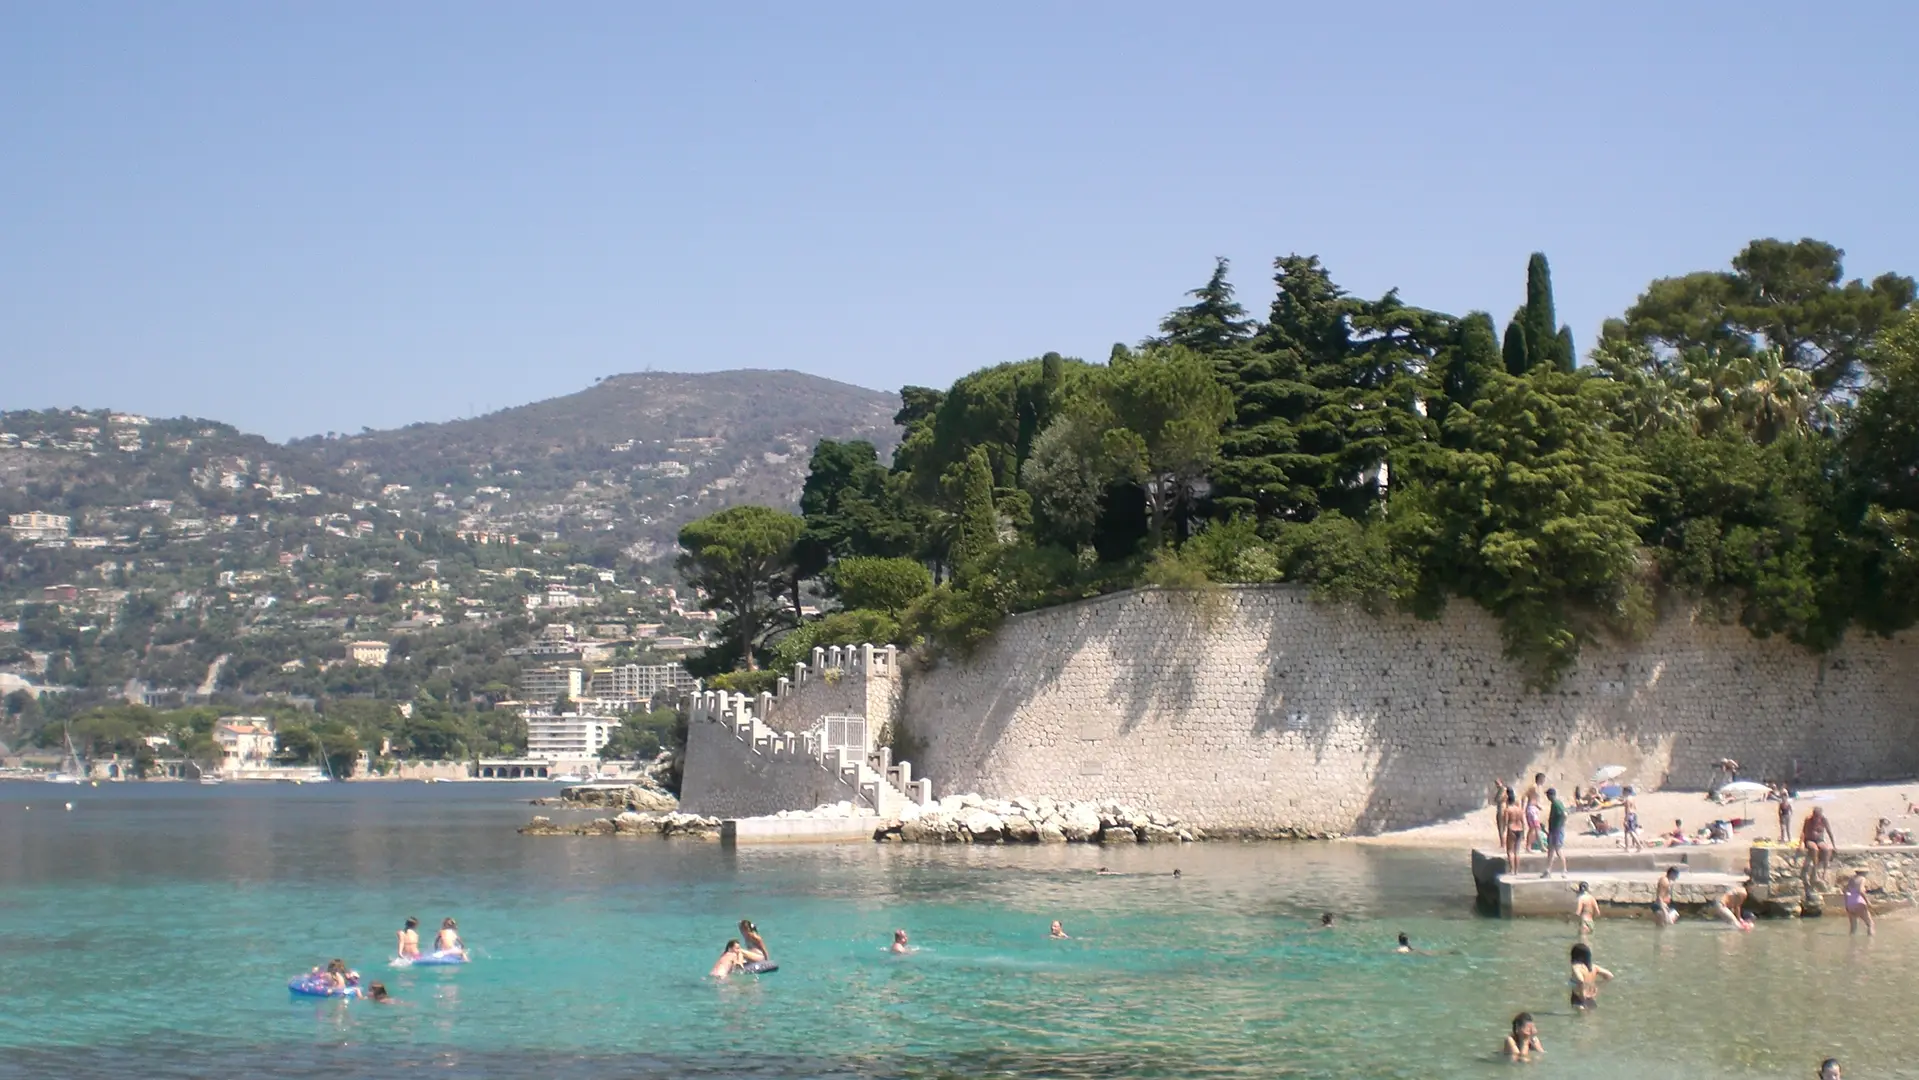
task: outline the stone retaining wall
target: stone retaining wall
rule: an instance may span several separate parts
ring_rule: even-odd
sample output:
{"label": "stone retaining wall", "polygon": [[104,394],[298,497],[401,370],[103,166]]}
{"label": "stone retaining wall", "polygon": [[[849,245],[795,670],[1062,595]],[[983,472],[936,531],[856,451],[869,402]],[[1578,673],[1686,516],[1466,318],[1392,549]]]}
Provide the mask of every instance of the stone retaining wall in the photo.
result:
{"label": "stone retaining wall", "polygon": [[1523,671],[1503,657],[1497,622],[1471,603],[1454,602],[1438,622],[1315,603],[1301,587],[1229,588],[1198,602],[1192,594],[1147,589],[1014,617],[970,660],[908,671],[897,721],[921,774],[939,790],[1151,805],[1208,830],[1366,833],[1430,823],[1484,806],[1491,778],[1544,772],[1563,789],[1582,782],[1601,764],[1625,764],[1642,787],[1702,788],[1722,756],[1740,759],[1748,777],[1797,776],[1805,784],[1900,778],[1919,770],[1919,655],[1909,634],[1888,640],[1856,633],[1830,654],[1818,655],[1785,641],[1755,639],[1742,627],[1669,616],[1639,645],[1589,645],[1576,670],[1551,692],[1529,691]]}
{"label": "stone retaining wall", "polygon": [[1809,875],[1804,848],[1755,844],[1751,851],[1752,898],[1783,915],[1844,914],[1842,895],[1844,887],[1857,869],[1867,871],[1867,897],[1874,911],[1919,905],[1919,845],[1843,847],[1836,850],[1824,875]]}

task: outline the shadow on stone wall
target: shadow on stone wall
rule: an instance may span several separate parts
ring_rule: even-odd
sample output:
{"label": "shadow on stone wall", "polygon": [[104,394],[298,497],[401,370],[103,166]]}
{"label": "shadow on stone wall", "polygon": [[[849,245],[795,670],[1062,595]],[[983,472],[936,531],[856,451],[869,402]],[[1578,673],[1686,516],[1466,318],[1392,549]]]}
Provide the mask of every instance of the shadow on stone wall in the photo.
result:
{"label": "shadow on stone wall", "polygon": [[[1176,592],[1141,590],[1015,617],[974,661],[916,673],[908,685],[908,722],[922,751],[921,768],[942,791],[1085,796],[1101,775],[1150,776],[1155,762],[1134,759],[1142,752],[1232,755],[1243,784],[1270,789],[1269,801],[1315,806],[1345,831],[1377,831],[1445,819],[1486,805],[1493,777],[1514,780],[1537,770],[1568,790],[1599,764],[1624,764],[1642,787],[1704,787],[1719,757],[1738,757],[1748,776],[1788,778],[1797,762],[1802,783],[1891,778],[1915,769],[1913,700],[1919,700],[1919,672],[1907,643],[1870,639],[1821,658],[1782,641],[1758,641],[1741,629],[1669,615],[1648,641],[1634,646],[1597,643],[1560,687],[1539,694],[1525,689],[1520,670],[1502,656],[1496,622],[1476,607],[1457,603],[1437,622],[1317,605],[1297,586],[1233,588],[1220,616]],[[1170,762],[1161,807],[1192,813],[1195,789],[1172,782]],[[1006,790],[1009,774],[1059,790]],[[1828,673],[1837,673],[1843,690],[1830,692]],[[1259,755],[1279,763],[1262,771]]]}

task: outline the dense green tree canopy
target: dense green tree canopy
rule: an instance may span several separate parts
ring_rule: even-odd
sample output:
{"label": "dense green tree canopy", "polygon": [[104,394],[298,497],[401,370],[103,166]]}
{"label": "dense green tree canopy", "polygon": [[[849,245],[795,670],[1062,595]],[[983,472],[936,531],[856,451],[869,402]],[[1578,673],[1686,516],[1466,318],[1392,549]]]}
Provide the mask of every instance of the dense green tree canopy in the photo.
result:
{"label": "dense green tree canopy", "polygon": [[683,536],[687,565],[729,618],[730,656],[745,657],[783,623],[776,599],[816,573],[843,606],[772,643],[782,658],[861,635],[967,649],[1008,613],[1147,582],[1295,580],[1324,597],[1433,615],[1453,598],[1479,604],[1500,618],[1508,649],[1545,683],[1575,662],[1582,641],[1643,630],[1662,590],[1760,633],[1826,648],[1853,626],[1887,632],[1919,621],[1919,332],[1909,277],[1844,281],[1838,249],[1822,242],[1755,240],[1725,269],[1656,280],[1581,362],[1557,310],[1546,256],[1530,257],[1522,300],[1503,335],[1485,310],[1458,317],[1406,304],[1393,289],[1373,300],[1348,294],[1313,255],[1276,258],[1266,318],[1248,317],[1222,260],[1138,349],[1116,346],[1104,366],[1049,355],[975,371],[944,391],[908,386],[898,418],[905,437],[889,471],[865,444],[821,442],[803,495],[804,527],[706,519]]}

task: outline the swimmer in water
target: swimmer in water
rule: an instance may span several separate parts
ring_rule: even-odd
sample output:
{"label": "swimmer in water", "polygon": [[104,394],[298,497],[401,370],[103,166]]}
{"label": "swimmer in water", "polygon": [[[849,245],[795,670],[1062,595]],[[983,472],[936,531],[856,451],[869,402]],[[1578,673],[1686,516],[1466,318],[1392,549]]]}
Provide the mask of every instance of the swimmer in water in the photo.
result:
{"label": "swimmer in water", "polygon": [[747,961],[742,954],[741,943],[737,940],[729,940],[710,972],[710,978],[725,979],[734,971],[739,970]]}
{"label": "swimmer in water", "polygon": [[747,962],[770,961],[770,952],[753,921],[742,919],[738,925],[743,940],[742,955]]}
{"label": "swimmer in water", "polygon": [[890,951],[897,954],[905,954],[913,951],[908,942],[908,933],[903,929],[895,929]]}
{"label": "swimmer in water", "polygon": [[1172,876],[1176,879],[1181,878],[1182,874],[1179,868],[1175,868],[1172,872]]}
{"label": "swimmer in water", "polygon": [[1863,920],[1869,936],[1875,936],[1875,927],[1874,918],[1865,894],[1867,882],[1866,870],[1856,870],[1846,887],[1844,893],[1844,905],[1849,919],[1849,933],[1856,933],[1859,923]]}
{"label": "swimmer in water", "polygon": [[1577,885],[1576,915],[1580,922],[1582,936],[1592,932],[1599,913],[1599,904],[1590,892],[1588,883],[1582,881]]}
{"label": "swimmer in water", "polygon": [[1578,943],[1571,946],[1569,985],[1571,989],[1570,1000],[1575,1008],[1586,1010],[1596,1006],[1596,997],[1599,983],[1613,979],[1613,973],[1594,964],[1589,945]]}
{"label": "swimmer in water", "polygon": [[403,929],[397,932],[397,942],[398,956],[402,958],[414,958],[420,954],[418,929],[419,921],[414,917],[410,917],[405,920]]}
{"label": "swimmer in water", "polygon": [[1713,904],[1713,913],[1723,919],[1733,926],[1741,930],[1751,930],[1754,924],[1743,916],[1743,906],[1748,896],[1744,883],[1731,885]]}
{"label": "swimmer in water", "polygon": [[1407,933],[1400,932],[1397,937],[1397,943],[1395,951],[1402,954],[1412,954],[1418,951],[1411,946]]}
{"label": "swimmer in water", "polygon": [[1317,928],[1322,930],[1333,929],[1335,924],[1335,917],[1333,913],[1328,912],[1322,914],[1319,924]]}
{"label": "swimmer in water", "polygon": [[1104,866],[1102,866],[1096,869],[1096,876],[1117,876],[1115,873]]}
{"label": "swimmer in water", "polygon": [[1677,923],[1678,913],[1673,902],[1673,888],[1679,876],[1680,868],[1676,866],[1669,866],[1656,885],[1654,910],[1655,918],[1660,924],[1669,926]]}
{"label": "swimmer in water", "polygon": [[398,1001],[391,997],[388,990],[382,982],[374,982],[368,988],[368,999],[378,1004],[394,1004]]}
{"label": "swimmer in water", "polygon": [[459,954],[463,959],[466,955],[466,949],[457,931],[457,922],[451,917],[446,917],[435,938],[435,951],[440,952],[450,952]]}
{"label": "swimmer in water", "polygon": [[344,990],[349,984],[347,976],[348,970],[343,960],[339,958],[334,958],[328,962],[324,970],[329,987],[335,990]]}
{"label": "swimmer in water", "polygon": [[1509,1058],[1516,1061],[1529,1060],[1532,1055],[1544,1055],[1543,1047],[1538,1037],[1536,1026],[1531,1013],[1523,1012],[1516,1015],[1512,1022],[1511,1032],[1505,1040],[1504,1051]]}
{"label": "swimmer in water", "polygon": [[1061,922],[1057,920],[1052,922],[1050,929],[1050,937],[1056,939],[1067,939],[1069,936],[1065,931]]}
{"label": "swimmer in water", "polygon": [[1816,1080],[1842,1080],[1839,1062],[1837,1058],[1828,1058],[1823,1061],[1818,1071]]}

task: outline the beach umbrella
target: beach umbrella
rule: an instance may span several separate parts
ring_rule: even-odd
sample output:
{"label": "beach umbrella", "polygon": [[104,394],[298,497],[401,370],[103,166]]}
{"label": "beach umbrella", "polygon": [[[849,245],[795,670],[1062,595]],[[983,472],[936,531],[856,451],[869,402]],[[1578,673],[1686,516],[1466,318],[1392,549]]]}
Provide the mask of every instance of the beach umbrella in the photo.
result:
{"label": "beach umbrella", "polygon": [[1606,765],[1596,770],[1591,778],[1594,783],[1604,783],[1620,777],[1628,771],[1625,766],[1617,765]]}
{"label": "beach umbrella", "polygon": [[1753,798],[1762,798],[1770,792],[1766,784],[1752,781],[1737,781],[1725,785],[1718,789],[1719,793],[1722,797],[1749,800]]}

